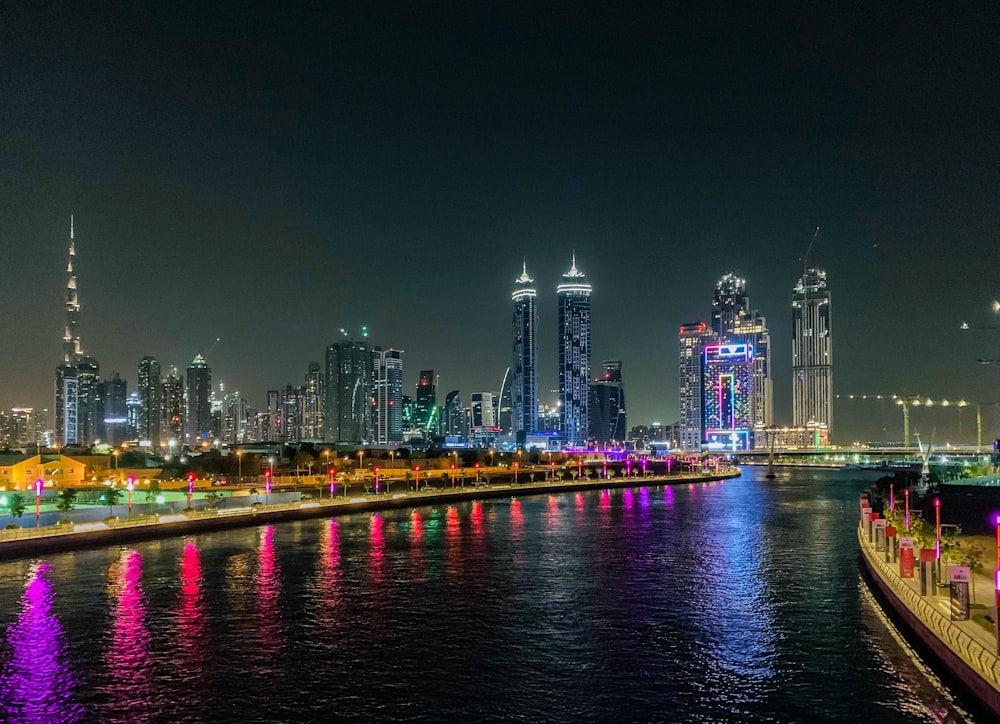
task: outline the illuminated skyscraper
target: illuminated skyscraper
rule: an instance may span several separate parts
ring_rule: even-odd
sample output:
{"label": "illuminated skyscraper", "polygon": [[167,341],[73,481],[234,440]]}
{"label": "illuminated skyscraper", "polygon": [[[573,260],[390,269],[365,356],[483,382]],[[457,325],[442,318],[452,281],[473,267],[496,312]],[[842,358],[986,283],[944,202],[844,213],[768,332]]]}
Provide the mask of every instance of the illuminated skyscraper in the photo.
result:
{"label": "illuminated skyscraper", "polygon": [[115,445],[119,445],[127,439],[127,424],[128,420],[127,399],[127,388],[126,383],[116,371],[110,378],[99,385],[100,393],[100,431],[99,436],[102,441]]}
{"label": "illuminated skyscraper", "polygon": [[360,443],[368,441],[371,437],[372,371],[372,351],[366,338],[360,341],[346,339],[329,345],[326,352],[326,400],[324,418],[324,440],[331,443]]}
{"label": "illuminated skyscraper", "polygon": [[720,343],[741,342],[751,346],[753,350],[753,377],[751,409],[753,425],[771,426],[773,419],[773,400],[770,364],[770,339],[765,317],[752,307],[747,293],[745,279],[730,273],[723,276],[717,284],[712,307],[712,328]]}
{"label": "illuminated skyscraper", "polygon": [[511,296],[514,306],[512,323],[513,341],[513,363],[511,368],[512,378],[510,385],[512,414],[511,419],[512,430],[518,443],[523,445],[526,436],[538,430],[538,386],[537,363],[537,318],[536,301],[537,295],[532,278],[528,276],[525,263],[521,274],[515,281],[515,289]]}
{"label": "illuminated skyscraper", "polygon": [[374,442],[379,445],[391,445],[403,440],[402,405],[403,389],[403,363],[401,350],[389,349],[383,350],[377,346],[374,351],[374,403],[372,412],[374,417]]}
{"label": "illuminated skyscraper", "polygon": [[171,367],[168,375],[163,382],[160,442],[160,447],[166,447],[169,452],[174,445],[180,446],[184,432],[184,418],[185,412],[183,379],[179,376],[176,367]]}
{"label": "illuminated skyscraper", "polygon": [[66,322],[63,340],[64,361],[56,370],[55,381],[55,423],[57,444],[62,446],[81,444],[80,432],[78,427],[79,399],[78,394],[77,365],[82,356],[78,326],[80,309],[74,265],[75,259],[75,240],[73,216],[71,222],[67,271]]}
{"label": "illuminated skyscraper", "polygon": [[753,447],[753,405],[754,351],[751,344],[743,342],[731,342],[705,345],[703,349],[702,375],[703,381],[703,432],[705,443],[710,450],[747,450]]}
{"label": "illuminated skyscraper", "polygon": [[682,325],[679,332],[679,445],[681,449],[691,451],[700,450],[703,439],[703,391],[702,368],[704,347],[716,339],[705,322],[695,322]]}
{"label": "illuminated skyscraper", "polygon": [[817,422],[817,428],[822,430],[824,425],[827,439],[816,441],[827,445],[832,418],[833,387],[832,382],[831,296],[827,286],[825,270],[807,267],[794,287],[792,305],[793,425],[798,427]]}
{"label": "illuminated skyscraper", "polygon": [[557,287],[559,342],[559,370],[560,430],[565,445],[578,448],[586,443],[589,431],[589,412],[591,353],[590,347],[591,307],[590,298],[592,287],[585,279],[585,275],[575,267],[575,252],[570,270],[562,276],[563,280]]}
{"label": "illuminated skyscraper", "polygon": [[78,443],[84,445],[90,445],[99,439],[103,439],[104,435],[102,391],[101,385],[100,368],[98,361],[90,355],[85,355],[78,360],[76,373],[77,385],[77,421]]}
{"label": "illuminated skyscraper", "polygon": [[184,432],[185,438],[184,442],[193,449],[197,448],[210,441],[212,430],[211,403],[211,371],[202,355],[198,354],[186,370]]}
{"label": "illuminated skyscraper", "polygon": [[413,426],[428,436],[433,436],[439,434],[439,421],[436,400],[436,387],[437,381],[433,370],[422,370],[419,374],[416,390],[413,409]]}
{"label": "illuminated skyscraper", "polygon": [[301,439],[323,439],[324,377],[318,363],[311,362],[306,373],[301,404],[302,412],[302,426]]}
{"label": "illuminated skyscraper", "polygon": [[160,422],[162,402],[162,389],[160,364],[156,358],[151,356],[144,356],[138,366],[138,391],[140,403],[136,432],[139,441],[150,441],[153,447],[158,447],[160,438]]}

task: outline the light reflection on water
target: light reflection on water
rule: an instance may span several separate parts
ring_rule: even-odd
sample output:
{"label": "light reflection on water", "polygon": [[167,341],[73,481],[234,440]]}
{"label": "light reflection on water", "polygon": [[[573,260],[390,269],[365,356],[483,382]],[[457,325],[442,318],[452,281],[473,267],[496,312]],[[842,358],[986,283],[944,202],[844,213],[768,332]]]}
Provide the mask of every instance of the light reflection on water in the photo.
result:
{"label": "light reflection on water", "polygon": [[[738,480],[703,486],[629,488],[473,502],[229,531],[144,544],[120,552],[64,554],[32,567],[22,590],[2,582],[24,564],[0,564],[0,616],[6,612],[0,706],[16,721],[244,721],[415,719],[636,720],[849,720],[870,705],[880,721],[949,721],[963,718],[945,689],[927,677],[859,594],[852,506],[863,483],[826,474],[817,482]],[[83,610],[64,634],[54,602],[56,589],[64,610]],[[94,564],[110,556],[108,568]]]}

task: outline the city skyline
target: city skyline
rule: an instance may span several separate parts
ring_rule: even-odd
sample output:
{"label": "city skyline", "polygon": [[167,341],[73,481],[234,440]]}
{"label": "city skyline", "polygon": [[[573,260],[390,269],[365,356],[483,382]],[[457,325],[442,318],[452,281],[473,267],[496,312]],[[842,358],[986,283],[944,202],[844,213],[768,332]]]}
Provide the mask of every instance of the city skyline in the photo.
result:
{"label": "city skyline", "polygon": [[[815,227],[822,227],[809,257],[828,274],[837,297],[837,394],[893,393],[986,402],[1000,399],[998,367],[975,362],[1000,358],[1000,321],[989,306],[1000,294],[995,278],[998,149],[991,136],[998,101],[986,82],[995,41],[971,9],[924,8],[906,14],[859,5],[855,13],[787,8],[759,17],[746,8],[727,24],[649,4],[623,13],[583,3],[573,11],[484,8],[395,8],[396,23],[361,7],[304,23],[262,8],[238,14],[224,5],[198,11],[109,8],[98,25],[84,9],[19,8],[1,30],[0,59],[7,68],[0,187],[9,203],[0,221],[0,252],[9,275],[0,289],[1,405],[53,409],[52,376],[65,323],[63,262],[68,218],[75,215],[82,351],[99,359],[105,380],[117,371],[135,391],[137,363],[149,354],[167,371],[203,354],[217,379],[263,408],[265,391],[297,383],[343,328],[371,327],[373,341],[406,350],[404,390],[412,390],[417,369],[436,369],[442,393],[494,391],[510,362],[510,282],[526,258],[538,290],[538,391],[544,405],[556,401],[556,284],[574,248],[593,286],[592,360],[619,359],[627,373],[630,425],[678,420],[676,333],[680,325],[705,317],[705,292],[727,270],[745,278],[770,331],[775,423],[792,423],[791,293]],[[901,438],[899,409],[836,403],[834,441]],[[920,410],[911,423],[944,439],[958,434],[957,415]]]}

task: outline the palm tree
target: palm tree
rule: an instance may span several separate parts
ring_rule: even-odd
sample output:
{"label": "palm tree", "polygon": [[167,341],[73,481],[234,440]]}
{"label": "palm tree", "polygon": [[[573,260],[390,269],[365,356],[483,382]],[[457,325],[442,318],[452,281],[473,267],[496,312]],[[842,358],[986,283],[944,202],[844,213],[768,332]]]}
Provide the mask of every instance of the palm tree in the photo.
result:
{"label": "palm tree", "polygon": [[259,491],[256,487],[252,487],[248,490],[248,494],[255,496],[255,503],[259,503]]}

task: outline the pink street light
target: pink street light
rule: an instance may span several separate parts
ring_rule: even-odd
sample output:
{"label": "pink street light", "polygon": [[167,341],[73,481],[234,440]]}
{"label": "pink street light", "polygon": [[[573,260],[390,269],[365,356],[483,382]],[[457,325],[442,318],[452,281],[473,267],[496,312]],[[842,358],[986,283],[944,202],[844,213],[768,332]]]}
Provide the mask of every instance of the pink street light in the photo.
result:
{"label": "pink street light", "polygon": [[35,484],[36,496],[36,529],[39,525],[40,517],[40,506],[41,496],[43,485],[43,479],[37,479]]}
{"label": "pink street light", "polygon": [[133,494],[135,482],[135,477],[131,475],[128,478],[127,486],[128,494],[128,516],[130,519],[131,515],[133,502]]}
{"label": "pink street light", "polygon": [[895,505],[894,504],[894,482],[890,482],[890,499],[889,501],[890,505],[890,509],[894,510]]}
{"label": "pink street light", "polygon": [[908,488],[904,489],[905,505],[905,528],[907,532],[909,532],[910,526],[910,509],[909,502],[910,492]]}

